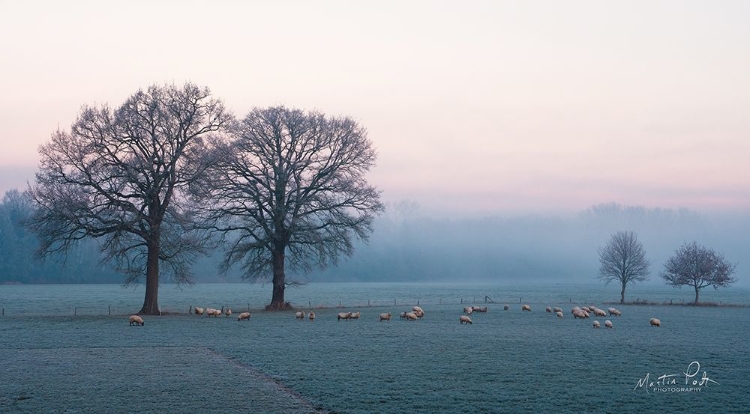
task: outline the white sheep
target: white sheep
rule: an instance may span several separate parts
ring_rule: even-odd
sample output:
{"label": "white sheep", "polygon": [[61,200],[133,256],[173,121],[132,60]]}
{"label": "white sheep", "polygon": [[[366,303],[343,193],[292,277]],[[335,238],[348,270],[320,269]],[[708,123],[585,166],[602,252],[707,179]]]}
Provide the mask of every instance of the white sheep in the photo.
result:
{"label": "white sheep", "polygon": [[468,307],[464,307],[464,313],[468,314],[468,315],[472,314],[474,310],[473,307],[467,306]]}
{"label": "white sheep", "polygon": [[558,307],[554,307],[553,310],[555,313],[560,312],[562,312],[562,308]]}
{"label": "white sheep", "polygon": [[232,310],[229,308],[227,308],[225,312],[226,317],[228,317],[232,315]]}
{"label": "white sheep", "polygon": [[351,316],[351,312],[341,312],[337,314],[337,320],[340,321],[341,319],[348,320]]}
{"label": "white sheep", "polygon": [[461,315],[459,319],[460,323],[463,324],[473,324],[473,323],[470,317],[465,315]]}
{"label": "white sheep", "polygon": [[651,318],[650,321],[650,325],[653,326],[660,327],[661,323],[659,319],[655,318]]}
{"label": "white sheep", "polygon": [[597,316],[606,317],[607,315],[607,313],[603,310],[598,308],[594,308],[593,311],[596,317]]}
{"label": "white sheep", "polygon": [[594,308],[591,308],[587,306],[583,306],[582,308],[579,308],[587,312],[591,313]]}
{"label": "white sheep", "polygon": [[594,320],[596,321],[593,321],[593,328],[600,328],[600,322],[598,320]]}
{"label": "white sheep", "polygon": [[203,315],[204,313],[204,308],[198,307],[196,306],[194,310],[195,314],[199,315]]}
{"label": "white sheep", "polygon": [[581,309],[578,309],[573,311],[573,315],[575,319],[581,318],[579,319],[589,318],[589,314]]}
{"label": "white sheep", "polygon": [[407,319],[407,313],[409,312],[402,312],[399,314],[400,318],[401,319]]}
{"label": "white sheep", "polygon": [[613,307],[609,307],[611,308],[608,308],[609,315],[621,316],[621,312],[615,308]]}
{"label": "white sheep", "polygon": [[545,312],[550,313],[552,313],[552,308],[548,306],[545,308]]}
{"label": "white sheep", "polygon": [[556,311],[555,313],[558,318],[563,318],[563,312],[561,311]]}
{"label": "white sheep", "polygon": [[249,320],[251,316],[249,312],[241,312],[238,317],[238,321],[245,320]]}
{"label": "white sheep", "polygon": [[299,311],[295,313],[295,318],[298,319],[304,319],[305,317],[305,312],[303,311]]}
{"label": "white sheep", "polygon": [[379,317],[379,321],[390,321],[391,317],[391,313],[380,313]]}
{"label": "white sheep", "polygon": [[526,311],[531,312],[531,308],[530,305],[526,304],[522,305],[522,311]]}
{"label": "white sheep", "polygon": [[407,320],[417,320],[418,318],[418,316],[413,312],[407,312],[406,315],[405,314]]}
{"label": "white sheep", "polygon": [[613,325],[611,321],[610,320],[606,320],[604,324],[606,328],[613,328]]}
{"label": "white sheep", "polygon": [[472,306],[472,310],[473,312],[486,313],[488,309],[488,307],[486,307]]}
{"label": "white sheep", "polygon": [[412,310],[415,315],[419,318],[422,318],[425,314],[425,313],[422,308],[418,306],[414,306]]}
{"label": "white sheep", "polygon": [[210,317],[210,316],[214,316],[215,317],[219,315],[220,315],[221,311],[217,309],[211,308],[207,308],[205,311],[206,315]]}
{"label": "white sheep", "polygon": [[361,317],[360,312],[355,312],[350,314],[349,319],[352,319],[357,320]]}
{"label": "white sheep", "polygon": [[144,325],[144,321],[143,320],[140,316],[136,315],[131,315],[129,318],[129,325],[138,325],[142,326]]}
{"label": "white sheep", "polygon": [[314,311],[310,311],[308,315],[310,321],[314,321],[314,320],[316,316]]}

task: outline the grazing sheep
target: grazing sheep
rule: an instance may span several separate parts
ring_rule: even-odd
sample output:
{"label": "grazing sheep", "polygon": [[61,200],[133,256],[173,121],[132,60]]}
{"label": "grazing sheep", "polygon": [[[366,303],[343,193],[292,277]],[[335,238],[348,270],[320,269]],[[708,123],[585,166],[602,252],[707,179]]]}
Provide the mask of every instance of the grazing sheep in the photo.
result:
{"label": "grazing sheep", "polygon": [[464,313],[468,314],[468,315],[472,314],[474,310],[473,307],[466,306],[468,307],[464,307]]}
{"label": "grazing sheep", "polygon": [[379,321],[390,321],[391,317],[391,313],[380,313],[379,317]]}
{"label": "grazing sheep", "polygon": [[407,319],[407,312],[401,312],[399,316],[400,316],[400,319]]}
{"label": "grazing sheep", "polygon": [[650,321],[650,325],[653,326],[660,327],[661,322],[660,321],[659,319],[655,318],[651,318]]}
{"label": "grazing sheep", "polygon": [[417,306],[414,306],[412,310],[415,315],[419,318],[422,318],[425,314],[421,307]]}
{"label": "grazing sheep", "polygon": [[609,315],[621,316],[621,312],[615,308],[613,307],[609,307],[611,308],[608,308]]}
{"label": "grazing sheep", "polygon": [[594,320],[593,323],[593,327],[596,328],[600,328],[600,322],[598,320]]}
{"label": "grazing sheep", "polygon": [[589,318],[589,314],[581,309],[577,309],[579,310],[575,310],[573,313],[574,318],[576,319],[581,318],[579,319]]}
{"label": "grazing sheep", "polygon": [[238,317],[238,321],[245,320],[249,320],[251,316],[249,312],[241,312]]}
{"label": "grazing sheep", "polygon": [[305,312],[303,311],[299,311],[295,313],[295,318],[298,319],[304,319],[305,317]]}
{"label": "grazing sheep", "polygon": [[604,324],[606,328],[613,328],[613,325],[611,321],[610,320],[606,320]]}
{"label": "grazing sheep", "polygon": [[562,309],[559,307],[554,307],[553,310],[555,313],[560,312],[562,312]]}
{"label": "grazing sheep", "polygon": [[545,312],[550,313],[552,313],[552,308],[548,306],[545,308]]}
{"label": "grazing sheep", "polygon": [[143,320],[140,316],[136,315],[131,315],[129,318],[129,325],[138,325],[142,326],[144,325],[144,321]]}
{"label": "grazing sheep", "polygon": [[413,312],[407,312],[406,315],[406,319],[411,321],[413,320],[417,320],[418,318],[418,316]]}
{"label": "grazing sheep", "polygon": [[574,314],[579,311],[583,311],[582,310],[580,307],[576,306],[571,309],[571,313]]}
{"label": "grazing sheep", "polygon": [[579,308],[587,312],[591,313],[593,308],[591,308],[587,306],[583,306],[582,308]]}
{"label": "grazing sheep", "polygon": [[310,311],[308,315],[310,321],[314,321],[314,320],[316,316],[314,311]]}
{"label": "grazing sheep", "polygon": [[341,312],[337,314],[337,320],[339,321],[342,319],[347,320],[351,317],[352,313],[350,312]]}
{"label": "grazing sheep", "polygon": [[227,308],[225,312],[226,317],[228,317],[232,315],[232,310],[229,308]]}
{"label": "grazing sheep", "polygon": [[486,313],[488,309],[488,307],[486,307],[472,306],[472,311],[475,312]]}
{"label": "grazing sheep", "polygon": [[351,313],[349,319],[359,319],[360,317],[360,312],[354,312],[356,313]]}
{"label": "grazing sheep", "polygon": [[597,316],[606,317],[607,315],[607,314],[604,310],[597,308],[593,310],[596,317]]}
{"label": "grazing sheep", "polygon": [[522,311],[526,311],[531,312],[531,308],[530,305],[526,304],[522,305]]}
{"label": "grazing sheep", "polygon": [[463,324],[473,324],[471,318],[465,315],[461,315],[459,319],[460,323]]}
{"label": "grazing sheep", "polygon": [[195,314],[199,315],[203,315],[204,313],[204,308],[198,307],[196,306],[194,310]]}
{"label": "grazing sheep", "polygon": [[507,305],[504,305],[504,309],[505,311],[509,310],[509,305],[505,304]]}
{"label": "grazing sheep", "polygon": [[207,308],[205,311],[205,312],[209,317],[212,316],[216,317],[220,315],[221,313],[221,311],[217,309],[211,308]]}
{"label": "grazing sheep", "polygon": [[554,313],[556,314],[558,318],[563,318],[563,313],[562,311],[558,311]]}

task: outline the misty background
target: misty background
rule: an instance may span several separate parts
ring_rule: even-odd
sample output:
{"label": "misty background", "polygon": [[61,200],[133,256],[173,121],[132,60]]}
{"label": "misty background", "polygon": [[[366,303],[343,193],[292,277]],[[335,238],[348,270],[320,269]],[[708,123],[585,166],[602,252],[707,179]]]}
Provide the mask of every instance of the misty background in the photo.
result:
{"label": "misty background", "polygon": [[[735,286],[750,286],[748,275],[750,265],[743,260],[750,248],[750,214],[732,213],[706,213],[683,209],[668,209],[625,206],[613,203],[599,204],[577,213],[555,213],[532,215],[459,215],[425,213],[420,205],[414,201],[404,200],[387,205],[386,212],[375,221],[373,233],[368,243],[358,242],[353,257],[342,259],[338,265],[304,274],[288,272],[288,281],[311,282],[491,282],[520,284],[535,283],[581,283],[596,282],[599,266],[597,249],[605,245],[613,233],[620,230],[631,230],[637,233],[651,263],[649,280],[643,284],[665,284],[659,275],[667,258],[683,243],[695,241],[722,253],[731,263],[737,263]],[[6,192],[0,204],[0,283],[123,283],[124,277],[108,265],[100,262],[96,240],[82,240],[67,256],[57,255],[42,261],[35,256],[36,238],[21,224],[32,206],[18,189]],[[237,268],[223,275],[217,270],[223,254],[217,249],[212,255],[199,259],[193,269],[196,283],[239,282],[244,279]]]}

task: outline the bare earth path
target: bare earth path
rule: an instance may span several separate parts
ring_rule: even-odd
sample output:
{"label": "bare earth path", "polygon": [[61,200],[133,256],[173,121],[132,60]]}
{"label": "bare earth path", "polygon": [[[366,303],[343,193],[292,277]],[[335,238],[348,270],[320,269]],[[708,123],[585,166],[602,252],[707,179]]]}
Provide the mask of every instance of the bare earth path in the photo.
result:
{"label": "bare earth path", "polygon": [[178,413],[182,412],[209,413],[249,412],[260,413],[318,413],[322,412],[277,382],[250,368],[204,347],[132,347],[128,348],[94,348],[10,349],[0,350],[0,412],[37,413],[111,413],[128,412],[151,413]]}

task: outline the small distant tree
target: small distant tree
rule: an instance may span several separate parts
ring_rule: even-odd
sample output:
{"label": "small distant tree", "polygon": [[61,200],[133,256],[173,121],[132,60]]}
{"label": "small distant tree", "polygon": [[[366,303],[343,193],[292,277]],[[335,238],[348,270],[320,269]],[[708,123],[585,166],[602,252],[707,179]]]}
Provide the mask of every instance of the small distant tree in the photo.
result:
{"label": "small distant tree", "polygon": [[620,231],[612,235],[607,245],[598,250],[600,263],[600,273],[598,278],[605,281],[607,284],[613,281],[619,282],[621,286],[621,298],[620,303],[624,303],[625,292],[627,284],[633,284],[646,280],[649,273],[650,262],[645,256],[645,252],[642,245],[639,241],[636,234],[631,231]]}
{"label": "small distant tree", "polygon": [[674,287],[691,286],[695,289],[695,304],[699,304],[699,291],[705,287],[712,286],[716,289],[727,286],[737,280],[731,277],[737,265],[729,263],[720,253],[706,247],[700,246],[695,242],[683,244],[665,264],[665,271],[661,274],[667,284]]}

